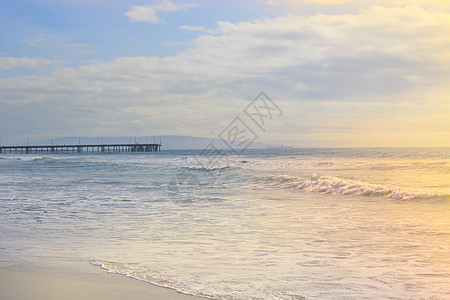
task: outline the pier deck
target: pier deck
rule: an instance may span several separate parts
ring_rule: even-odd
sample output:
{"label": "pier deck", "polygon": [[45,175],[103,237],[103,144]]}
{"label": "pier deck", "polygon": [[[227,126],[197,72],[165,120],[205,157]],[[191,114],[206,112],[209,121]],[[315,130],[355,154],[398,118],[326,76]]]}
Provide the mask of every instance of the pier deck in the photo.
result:
{"label": "pier deck", "polygon": [[134,144],[103,144],[81,145],[47,145],[33,146],[29,145],[25,146],[0,146],[0,153],[24,154],[48,152],[53,153],[72,153],[95,152],[109,152],[113,153],[118,152],[160,152],[162,144],[140,144],[136,143]]}

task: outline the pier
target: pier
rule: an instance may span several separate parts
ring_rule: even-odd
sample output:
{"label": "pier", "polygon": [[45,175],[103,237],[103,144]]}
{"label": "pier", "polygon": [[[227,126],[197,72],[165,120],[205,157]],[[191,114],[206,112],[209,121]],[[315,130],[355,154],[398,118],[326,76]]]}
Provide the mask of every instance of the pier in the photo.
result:
{"label": "pier", "polygon": [[0,153],[22,154],[41,153],[72,153],[95,152],[117,153],[120,152],[157,152],[161,151],[162,144],[142,144],[136,143],[134,144],[103,144],[81,145],[49,145],[33,146],[29,145],[25,146],[0,146]]}

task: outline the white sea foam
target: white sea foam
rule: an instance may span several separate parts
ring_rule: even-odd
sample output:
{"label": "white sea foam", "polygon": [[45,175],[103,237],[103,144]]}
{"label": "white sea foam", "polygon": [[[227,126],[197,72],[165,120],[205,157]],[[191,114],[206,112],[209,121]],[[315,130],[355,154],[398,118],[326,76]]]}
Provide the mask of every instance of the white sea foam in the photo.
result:
{"label": "white sea foam", "polygon": [[128,277],[151,283],[159,286],[176,289],[178,291],[183,292],[187,292],[177,288],[171,282],[169,277],[165,274],[163,272],[141,267],[135,264],[126,264],[108,261],[103,261],[96,259],[92,259],[90,262],[91,264],[99,266],[103,269],[107,270],[108,272],[127,276]]}
{"label": "white sea foam", "polygon": [[284,188],[296,188],[300,190],[311,192],[316,192],[325,194],[342,195],[378,196],[400,200],[426,199],[435,198],[446,198],[450,196],[442,193],[435,193],[392,186],[386,186],[359,181],[330,176],[323,176],[315,174],[309,179],[305,180],[294,176],[281,174],[282,175],[277,175],[269,174],[264,177],[264,181],[269,185],[277,185]]}
{"label": "white sea foam", "polygon": [[448,197],[448,195],[442,194],[429,193],[420,191],[412,191],[396,187],[385,186],[359,181],[345,179],[329,176],[320,176],[316,175],[298,185],[297,189],[313,192],[318,192],[327,194],[346,195],[381,196],[401,200],[423,199],[436,198],[441,198]]}
{"label": "white sea foam", "polygon": [[[122,263],[92,259],[90,263],[108,271],[110,273],[118,274],[163,287],[174,289],[178,292],[189,295],[193,295],[211,299],[262,299],[285,300],[294,300],[305,299],[301,296],[287,291],[276,291],[262,284],[260,285],[255,282],[240,282],[233,276],[225,280],[220,276],[227,276],[224,274],[218,274],[217,278],[212,277],[208,277],[208,280],[201,279],[201,276],[196,275],[192,276],[181,276],[174,273],[170,274],[169,273],[132,263]],[[232,283],[232,288],[229,287]]]}
{"label": "white sea foam", "polygon": [[40,157],[26,156],[0,156],[0,160],[17,160],[28,161],[32,161],[44,159],[44,157]]}
{"label": "white sea foam", "polygon": [[238,168],[236,167],[231,166],[213,167],[204,167],[195,166],[191,167],[187,167],[187,170],[196,171],[214,171],[225,170],[234,168]]}

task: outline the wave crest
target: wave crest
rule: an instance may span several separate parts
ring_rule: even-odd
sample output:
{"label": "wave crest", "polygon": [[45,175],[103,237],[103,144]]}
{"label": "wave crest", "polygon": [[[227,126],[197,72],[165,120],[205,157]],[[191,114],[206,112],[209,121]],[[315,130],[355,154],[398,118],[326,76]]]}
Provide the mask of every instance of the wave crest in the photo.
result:
{"label": "wave crest", "polygon": [[108,261],[104,261],[96,259],[93,259],[89,261],[92,265],[96,265],[110,273],[123,275],[132,278],[159,286],[172,289],[183,294],[210,298],[212,296],[204,293],[200,290],[198,290],[180,282],[165,272],[152,269],[140,265],[136,263],[134,264],[129,263],[127,264]]}
{"label": "wave crest", "polygon": [[394,199],[401,200],[427,199],[434,198],[442,198],[447,197],[450,195],[422,192],[410,191],[396,187],[390,187],[358,181],[350,180],[329,176],[319,176],[315,175],[309,180],[303,182],[297,186],[298,189],[313,192],[317,192],[326,194],[347,195],[381,196]]}
{"label": "wave crest", "polygon": [[229,166],[217,167],[213,168],[203,167],[197,167],[193,166],[195,167],[187,167],[186,166],[187,170],[194,171],[215,171],[231,169],[235,168],[239,168],[240,167]]}
{"label": "wave crest", "polygon": [[450,198],[450,195],[435,192],[415,190],[406,188],[402,188],[390,186],[386,186],[354,180],[343,179],[338,177],[328,176],[323,176],[315,174],[309,179],[306,180],[293,176],[281,174],[276,175],[270,174],[264,177],[263,180],[268,186],[277,186],[283,188],[294,188],[305,191],[325,194],[344,195],[376,196],[393,199],[402,200],[407,200],[439,198]]}
{"label": "wave crest", "polygon": [[14,156],[2,156],[1,158],[0,156],[0,160],[16,160],[31,161],[42,160],[45,158],[43,157],[32,157]]}

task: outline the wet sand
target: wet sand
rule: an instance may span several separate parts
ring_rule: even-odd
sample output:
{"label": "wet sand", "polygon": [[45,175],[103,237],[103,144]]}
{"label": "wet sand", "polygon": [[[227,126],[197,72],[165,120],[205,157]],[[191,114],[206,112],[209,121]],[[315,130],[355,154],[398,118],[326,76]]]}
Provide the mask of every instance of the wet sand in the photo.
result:
{"label": "wet sand", "polygon": [[4,269],[0,269],[0,299],[9,300],[119,300],[126,299],[145,300],[149,299],[176,300],[200,300],[205,298],[186,295],[177,292],[173,290],[157,286],[120,275],[107,273],[105,270],[95,270],[94,266],[87,272],[76,272],[72,273],[64,272],[30,271]]}

